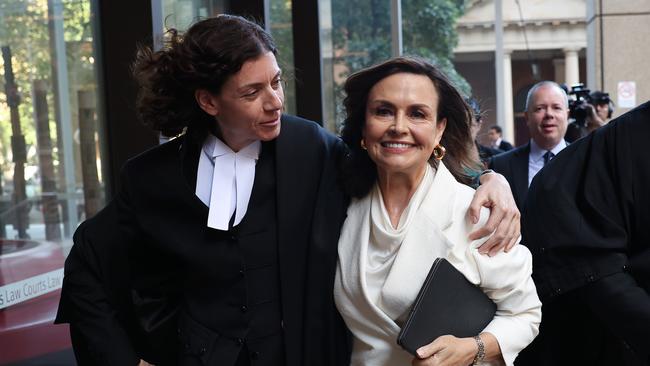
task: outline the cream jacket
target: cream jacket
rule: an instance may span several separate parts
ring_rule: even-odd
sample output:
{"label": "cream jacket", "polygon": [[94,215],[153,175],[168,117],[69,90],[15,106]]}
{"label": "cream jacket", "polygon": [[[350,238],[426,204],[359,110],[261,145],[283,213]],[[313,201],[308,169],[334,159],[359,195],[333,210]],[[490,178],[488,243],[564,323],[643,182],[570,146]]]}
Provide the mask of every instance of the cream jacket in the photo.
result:
{"label": "cream jacket", "polygon": [[[511,366],[519,352],[531,342],[537,334],[541,316],[541,304],[537,296],[535,286],[531,278],[532,263],[531,254],[525,246],[517,245],[508,253],[502,252],[492,257],[479,254],[476,248],[486,239],[475,241],[468,240],[468,234],[476,228],[484,225],[489,214],[487,209],[482,210],[480,222],[473,226],[467,218],[467,211],[475,190],[457,182],[443,164],[439,164],[433,183],[396,256],[382,290],[400,293],[413,302],[436,257],[444,257],[471,282],[479,286],[497,305],[497,311],[493,320],[483,331],[494,335],[498,341],[505,363]],[[368,197],[351,201],[338,246],[339,259],[334,289],[336,305],[354,337],[351,365],[410,365],[413,357],[396,344],[396,340],[401,327],[368,298],[365,278],[370,224],[370,205]]]}

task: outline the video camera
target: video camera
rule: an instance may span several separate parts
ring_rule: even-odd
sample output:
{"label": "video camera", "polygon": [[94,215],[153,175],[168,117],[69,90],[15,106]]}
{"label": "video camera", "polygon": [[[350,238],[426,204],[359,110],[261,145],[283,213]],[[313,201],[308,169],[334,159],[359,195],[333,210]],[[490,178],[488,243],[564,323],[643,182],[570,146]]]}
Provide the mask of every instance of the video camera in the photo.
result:
{"label": "video camera", "polygon": [[590,93],[589,89],[585,88],[584,84],[580,83],[572,86],[570,91],[566,91],[568,95],[574,97],[569,99],[569,117],[574,119],[575,123],[581,126],[587,126],[586,117],[590,114],[589,105],[593,106],[603,104],[608,104],[609,114],[608,118],[611,117],[612,110],[612,103],[608,93],[597,91]]}
{"label": "video camera", "polygon": [[575,120],[575,124],[576,123],[581,126],[586,126],[586,118],[589,114],[589,104],[591,104],[590,89],[585,88],[584,84],[580,83],[572,86],[570,92],[569,90],[567,94],[574,97],[569,99],[569,117]]}

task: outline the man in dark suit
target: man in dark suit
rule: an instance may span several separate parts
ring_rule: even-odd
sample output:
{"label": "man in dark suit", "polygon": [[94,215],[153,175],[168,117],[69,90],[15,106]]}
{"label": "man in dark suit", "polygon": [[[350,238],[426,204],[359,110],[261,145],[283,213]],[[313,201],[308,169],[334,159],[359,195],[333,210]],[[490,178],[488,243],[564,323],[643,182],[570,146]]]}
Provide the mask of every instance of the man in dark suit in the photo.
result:
{"label": "man in dark suit", "polygon": [[513,149],[513,145],[510,143],[502,139],[502,129],[499,125],[494,125],[489,128],[488,137],[491,143],[491,148],[498,149],[504,151],[508,151]]}
{"label": "man in dark suit", "polygon": [[489,164],[490,168],[505,176],[509,183],[518,207],[522,208],[525,201],[529,185],[535,175],[545,164],[567,146],[566,142],[563,138],[567,128],[568,120],[568,98],[563,89],[557,84],[551,81],[543,81],[534,85],[527,94],[525,116],[531,139],[529,143],[499,155],[493,157]]}
{"label": "man in dark suit", "polygon": [[646,102],[571,145],[535,177],[531,185],[522,220],[526,243],[533,255],[533,275],[543,306],[543,319],[538,338],[520,357],[518,365],[650,365],[650,222],[650,160],[646,149],[650,132],[650,102]]}

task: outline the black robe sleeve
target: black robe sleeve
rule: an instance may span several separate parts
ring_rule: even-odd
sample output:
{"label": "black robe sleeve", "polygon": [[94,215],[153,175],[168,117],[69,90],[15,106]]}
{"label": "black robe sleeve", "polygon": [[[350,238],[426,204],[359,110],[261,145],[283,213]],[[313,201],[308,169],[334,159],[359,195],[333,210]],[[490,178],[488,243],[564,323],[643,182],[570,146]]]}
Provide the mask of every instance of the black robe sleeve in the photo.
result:
{"label": "black robe sleeve", "polygon": [[[65,262],[65,274],[56,323],[70,323],[71,336],[77,362],[81,365],[137,365],[140,359],[137,354],[132,337],[132,318],[128,286],[129,281],[128,248],[134,237],[133,220],[129,217],[130,213],[128,194],[124,189],[102,210],[95,216],[81,224],[74,234],[74,244]],[[124,172],[121,180],[126,181]]]}

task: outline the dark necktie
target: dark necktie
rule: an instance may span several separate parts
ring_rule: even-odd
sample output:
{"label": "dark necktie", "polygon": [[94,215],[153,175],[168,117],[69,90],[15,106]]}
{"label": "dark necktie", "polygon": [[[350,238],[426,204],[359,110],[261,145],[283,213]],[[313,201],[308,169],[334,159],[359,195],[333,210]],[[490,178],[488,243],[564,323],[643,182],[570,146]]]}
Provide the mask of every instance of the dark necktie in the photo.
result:
{"label": "dark necktie", "polygon": [[544,166],[553,158],[555,154],[550,151],[547,151],[543,156],[544,162]]}

